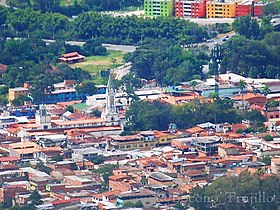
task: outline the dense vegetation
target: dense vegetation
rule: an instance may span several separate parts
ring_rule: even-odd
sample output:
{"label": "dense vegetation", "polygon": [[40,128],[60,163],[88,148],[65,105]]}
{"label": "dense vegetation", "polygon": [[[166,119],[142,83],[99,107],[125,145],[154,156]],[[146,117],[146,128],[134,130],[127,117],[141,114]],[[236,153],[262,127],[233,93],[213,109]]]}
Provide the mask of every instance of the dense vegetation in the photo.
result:
{"label": "dense vegetation", "polygon": [[217,209],[235,210],[250,209],[262,209],[273,210],[277,209],[280,204],[279,198],[280,196],[280,181],[279,177],[274,176],[264,177],[259,176],[262,172],[261,168],[258,172],[258,174],[250,175],[246,172],[244,172],[237,176],[227,177],[221,177],[214,181],[211,185],[207,185],[202,188],[198,187],[194,188],[191,193],[190,205],[194,207],[198,210]]}
{"label": "dense vegetation", "polygon": [[91,12],[84,12],[74,19],[70,19],[65,16],[58,13],[49,13],[51,12],[42,13],[28,8],[24,9],[8,10],[0,7],[0,21],[4,30],[2,32],[5,36],[26,37],[51,38],[58,39],[80,39],[101,38],[101,41],[108,43],[114,43],[118,44],[122,43],[127,44],[136,44],[147,38],[163,38],[172,39],[184,44],[199,42],[208,37],[207,31],[205,27],[201,27],[194,23],[188,21],[171,18],[142,18],[134,16],[128,17],[115,17],[108,15]]}
{"label": "dense vegetation", "polygon": [[200,123],[203,123],[209,121],[213,123],[220,123],[224,122],[235,123],[240,122],[242,118],[232,107],[232,102],[228,100],[223,100],[219,99],[212,103],[200,103],[197,101],[179,106],[172,105],[158,101],[138,101],[132,104],[129,110],[127,111],[126,116],[128,128],[130,130],[148,130],[152,129],[165,130],[167,129],[170,123],[174,123],[180,128],[188,128]]}
{"label": "dense vegetation", "polygon": [[43,12],[56,12],[69,16],[73,15],[77,15],[85,11],[104,11],[121,10],[128,7],[135,6],[133,7],[138,7],[143,5],[143,0],[121,0],[123,1],[117,0],[81,0],[79,1],[75,0],[74,3],[69,5],[66,2],[66,5],[62,5],[60,0],[7,0],[8,4],[13,7],[21,8],[25,8],[30,7],[36,10],[39,10]]}
{"label": "dense vegetation", "polygon": [[280,32],[273,32],[268,34],[261,40],[257,40],[247,39],[241,36],[232,38],[224,44],[223,53],[223,59],[221,65],[221,71],[223,72],[230,71],[241,75],[246,77],[259,78],[279,78],[280,74]]}
{"label": "dense vegetation", "polygon": [[207,64],[208,56],[203,51],[185,50],[179,46],[176,42],[164,40],[149,40],[145,43],[129,56],[126,57],[126,61],[133,63],[131,71],[135,72],[138,77],[150,80],[151,79],[156,79],[159,84],[168,85],[176,84],[184,81],[188,81],[194,79],[204,79],[204,76],[202,72],[202,65]]}

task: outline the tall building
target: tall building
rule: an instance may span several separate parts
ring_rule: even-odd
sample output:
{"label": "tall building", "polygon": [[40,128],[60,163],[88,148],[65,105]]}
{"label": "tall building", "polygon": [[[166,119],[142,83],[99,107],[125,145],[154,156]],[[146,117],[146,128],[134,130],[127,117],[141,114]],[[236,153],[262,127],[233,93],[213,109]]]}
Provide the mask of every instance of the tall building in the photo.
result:
{"label": "tall building", "polygon": [[206,9],[206,1],[204,0],[176,0],[174,6],[174,13],[176,17],[183,18],[203,18],[205,17]]}
{"label": "tall building", "polygon": [[36,114],[35,117],[36,124],[39,126],[39,129],[44,129],[44,130],[52,128],[51,117],[52,116],[48,113],[47,112],[46,105],[43,104],[39,106],[39,109]]}
{"label": "tall building", "polygon": [[102,114],[101,117],[104,120],[108,122],[115,122],[119,121],[119,116],[116,109],[115,96],[115,91],[113,85],[112,77],[110,73],[109,76],[106,92],[106,102],[103,108]]}
{"label": "tall building", "polygon": [[263,4],[257,2],[251,1],[245,1],[241,2],[238,2],[236,6],[236,15],[237,17],[250,15],[256,17],[261,16],[263,13]]}
{"label": "tall building", "polygon": [[174,4],[173,0],[144,0],[144,6],[145,16],[155,17],[160,16],[165,17],[174,15],[173,14],[173,4]]}
{"label": "tall building", "polygon": [[236,16],[236,2],[215,1],[214,1],[212,1],[206,3],[206,18],[235,18]]}

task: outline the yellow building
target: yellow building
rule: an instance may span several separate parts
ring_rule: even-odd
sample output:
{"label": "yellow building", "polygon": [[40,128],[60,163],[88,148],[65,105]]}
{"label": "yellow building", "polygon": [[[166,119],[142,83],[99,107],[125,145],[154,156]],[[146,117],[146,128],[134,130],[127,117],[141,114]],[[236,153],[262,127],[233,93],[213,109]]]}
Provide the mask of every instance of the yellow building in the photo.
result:
{"label": "yellow building", "polygon": [[8,97],[9,101],[13,101],[15,99],[19,97],[19,95],[27,95],[28,91],[28,89],[24,87],[18,87],[16,88],[10,88],[9,91]]}
{"label": "yellow building", "polygon": [[206,3],[206,17],[209,18],[235,18],[236,16],[236,2],[219,2],[211,1]]}
{"label": "yellow building", "polygon": [[171,140],[179,137],[177,136],[179,135],[171,134],[170,132],[154,131],[155,135],[155,139],[157,147],[158,146],[164,146],[171,145]]}
{"label": "yellow building", "polygon": [[148,131],[143,131],[138,134],[134,135],[125,136],[113,135],[112,134],[111,139],[108,140],[108,144],[110,149],[121,150],[125,151],[130,150],[140,149],[143,150],[148,150],[152,149],[156,147],[156,144],[154,136],[152,132]]}

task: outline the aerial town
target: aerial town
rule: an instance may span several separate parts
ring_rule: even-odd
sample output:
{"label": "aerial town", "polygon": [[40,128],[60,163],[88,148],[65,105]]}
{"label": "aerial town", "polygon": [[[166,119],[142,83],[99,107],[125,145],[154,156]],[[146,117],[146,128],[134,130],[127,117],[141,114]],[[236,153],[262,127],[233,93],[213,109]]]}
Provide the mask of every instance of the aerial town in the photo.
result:
{"label": "aerial town", "polygon": [[73,210],[161,209],[166,210],[221,210],[280,209],[280,1],[276,1],[140,0],[93,1],[87,0],[65,1],[9,0],[0,2],[0,210],[47,210],[52,209]]}

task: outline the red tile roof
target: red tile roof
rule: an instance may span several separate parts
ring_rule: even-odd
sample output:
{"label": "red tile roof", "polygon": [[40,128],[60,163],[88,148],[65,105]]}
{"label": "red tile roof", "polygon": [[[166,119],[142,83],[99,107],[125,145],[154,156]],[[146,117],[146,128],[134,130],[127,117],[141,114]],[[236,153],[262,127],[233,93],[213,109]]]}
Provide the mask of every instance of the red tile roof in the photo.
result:
{"label": "red tile roof", "polygon": [[5,162],[16,161],[21,160],[19,158],[10,156],[6,156],[8,157],[2,157],[0,158],[0,162]]}

